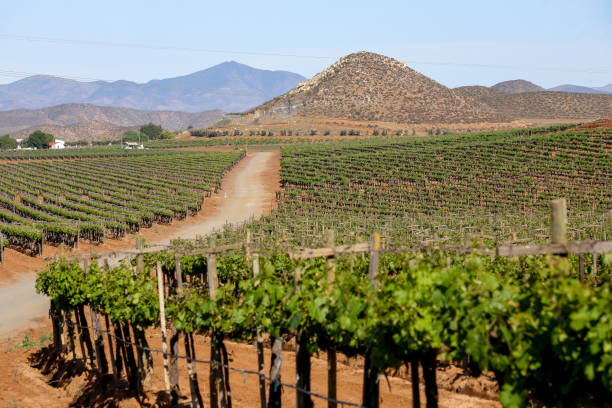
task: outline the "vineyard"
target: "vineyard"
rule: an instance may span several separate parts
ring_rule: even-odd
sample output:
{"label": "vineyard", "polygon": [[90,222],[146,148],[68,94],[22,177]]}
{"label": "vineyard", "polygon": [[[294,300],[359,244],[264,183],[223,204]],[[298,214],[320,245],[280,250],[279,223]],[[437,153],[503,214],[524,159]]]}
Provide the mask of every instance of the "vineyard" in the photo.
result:
{"label": "vineyard", "polygon": [[[283,242],[289,245],[319,245],[327,229],[338,230],[340,242],[361,242],[376,230],[382,232],[384,241],[390,245],[400,242],[413,246],[435,242],[463,244],[477,238],[489,245],[502,241],[547,240],[549,200],[560,197],[568,198],[570,234],[573,239],[597,238],[604,239],[612,230],[612,193],[612,135],[612,131],[547,132],[545,128],[533,132],[515,131],[423,138],[401,138],[369,139],[283,147],[281,178],[282,191],[278,193],[278,210],[248,226],[258,241],[270,243]],[[225,233],[224,239],[233,240],[233,235],[244,236],[244,227]]]}
{"label": "vineyard", "polygon": [[[494,257],[474,251],[466,255],[451,251],[381,251],[377,238],[369,245],[331,247],[287,253],[248,244],[243,245],[205,246],[186,242],[162,251],[156,248],[132,253],[132,260],[111,268],[102,253],[93,260],[60,260],[38,275],[37,290],[51,297],[56,349],[74,350],[77,336],[82,354],[94,369],[128,379],[131,388],[141,394],[149,387],[153,370],[151,353],[163,354],[166,391],[174,398],[189,392],[192,408],[204,405],[193,363],[209,365],[210,407],[232,407],[230,370],[259,377],[259,390],[253,389],[263,407],[281,407],[281,393],[295,392],[296,407],[313,407],[313,400],[328,402],[330,407],[379,407],[380,375],[403,366],[410,367],[413,389],[413,407],[419,407],[419,379],[423,380],[428,408],[438,406],[436,367],[439,359],[456,363],[472,376],[490,373],[500,385],[500,400],[505,407],[522,407],[532,403],[550,406],[605,406],[612,396],[612,344],[610,287],[611,255],[593,254],[593,265],[585,282],[574,255],[565,258],[552,256]],[[336,385],[336,353],[364,358],[362,395],[339,401]],[[319,350],[326,351],[328,362],[328,396],[311,393],[311,356]],[[223,341],[227,341],[257,341],[258,367],[248,367],[231,360]],[[279,372],[283,362],[283,343],[296,342],[296,383],[283,382]],[[195,335],[211,337],[210,360],[198,359],[193,347]],[[186,358],[191,390],[178,389],[178,358]],[[162,329],[163,350],[150,349],[146,333]],[[264,369],[264,338],[272,349],[269,375]],[[598,244],[605,253],[611,251],[612,241]],[[591,242],[583,242],[578,252],[595,248]],[[63,342],[63,324],[68,331]]]}
{"label": "vineyard", "polygon": [[286,138],[282,139],[276,138],[249,138],[243,137],[241,138],[227,137],[221,138],[209,138],[197,140],[161,140],[148,142],[143,145],[148,149],[157,149],[180,148],[201,147],[224,146],[230,146],[243,147],[249,145],[259,145],[266,146],[271,145],[288,144],[300,142],[300,140],[290,139]]}
{"label": "vineyard", "polygon": [[138,232],[142,228],[149,228],[155,223],[167,224],[200,212],[204,199],[220,186],[222,176],[244,155],[238,152],[203,152],[195,153],[157,152],[153,154],[124,155],[84,160],[64,160],[12,162],[0,165],[2,176],[0,183],[0,233],[5,237],[7,245],[25,253],[36,255],[41,253],[44,243],[56,245],[62,244],[72,247],[78,246],[79,239],[99,244],[107,238],[122,238],[128,233]]}
{"label": "vineyard", "polygon": [[[231,393],[230,371],[258,377],[259,387],[252,390],[262,408],[280,408],[284,393],[293,393],[296,407],[378,407],[384,379],[403,369],[411,378],[413,407],[420,407],[419,383],[424,385],[427,408],[439,406],[437,371],[441,365],[453,365],[467,375],[497,382],[500,402],[507,407],[544,406],[606,406],[612,398],[612,242],[607,240],[612,230],[612,130],[535,129],[415,138],[401,136],[285,144],[281,152],[281,190],[277,194],[277,208],[268,216],[214,233],[206,243],[199,240],[118,253],[83,255],[56,260],[37,276],[36,289],[50,298],[55,350],[81,356],[93,370],[125,380],[139,399],[146,398],[154,374],[152,353],[162,355],[165,393],[175,405],[181,396],[190,395],[192,408],[205,406],[195,364],[209,367],[209,406],[226,408],[243,403]],[[0,231],[7,238],[1,242],[35,255],[45,242],[75,246],[80,239],[98,242],[199,212],[205,195],[219,186],[222,175],[242,157],[243,152],[201,152],[155,149],[129,156],[68,160],[13,161],[0,165],[4,176],[0,184]],[[337,354],[360,361],[362,395],[345,395],[337,387]],[[327,361],[327,393],[317,395],[311,388],[312,356],[324,351]],[[259,363],[251,368],[233,360],[224,343],[230,341],[254,344]],[[296,382],[282,379],[283,345],[295,344]],[[196,355],[197,336],[210,338],[210,356],[204,359]],[[159,147],[193,147],[190,141],[165,141]],[[161,332],[162,350],[150,347],[151,333]],[[179,375],[189,376],[189,389],[179,389]],[[179,359],[187,360],[187,373],[178,373]],[[264,347],[271,350],[270,363],[264,363]]]}
{"label": "vineyard", "polygon": [[165,152],[146,150],[127,150],[117,146],[105,146],[103,147],[86,147],[63,149],[18,150],[8,151],[0,151],[0,160],[12,161],[29,160],[60,159],[80,159],[95,158],[118,157],[151,156],[163,155]]}

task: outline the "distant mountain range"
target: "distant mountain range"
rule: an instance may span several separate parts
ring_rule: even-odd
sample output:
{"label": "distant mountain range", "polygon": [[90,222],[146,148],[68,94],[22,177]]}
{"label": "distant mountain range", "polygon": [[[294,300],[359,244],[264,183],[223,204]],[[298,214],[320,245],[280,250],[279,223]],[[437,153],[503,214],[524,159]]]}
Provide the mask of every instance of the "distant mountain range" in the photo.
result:
{"label": "distant mountain range", "polygon": [[551,91],[565,92],[578,93],[584,93],[605,94],[612,94],[612,84],[603,87],[599,87],[593,88],[569,84],[565,84],[549,89]]}
{"label": "distant mountain range", "polygon": [[37,109],[69,103],[84,103],[102,106],[124,107],[142,110],[152,110],[198,112],[217,109],[227,112],[241,112],[267,101],[289,90],[306,79],[302,76],[291,72],[262,70],[235,62],[229,61],[188,75],[159,80],[153,80],[143,84],[123,80],[112,82],[99,81],[91,82],[84,82],[49,76],[33,76],[5,85],[0,85],[0,111],[20,109]]}
{"label": "distant mountain range", "polygon": [[86,104],[65,104],[47,108],[31,110],[23,109],[0,112],[0,135],[9,134],[16,138],[25,137],[31,132],[37,129],[50,132],[58,138],[69,140],[104,139],[119,137],[123,131],[151,122],[170,130],[183,130],[191,126],[195,128],[201,128],[226,117],[222,111],[216,110],[197,113],[166,111],[145,111],[128,108],[104,107]]}
{"label": "distant mountain range", "polygon": [[226,62],[186,76],[152,81],[142,84],[127,81],[105,82],[83,82],[48,76],[33,76],[0,87],[0,135],[9,134],[14,137],[23,137],[33,130],[44,129],[65,140],[115,138],[126,130],[151,122],[170,130],[182,130],[189,127],[202,128],[226,117],[224,112],[249,112],[236,120],[242,123],[253,123],[260,118],[300,115],[402,123],[455,123],[504,122],[524,118],[551,118],[584,119],[604,117],[612,112],[612,84],[596,88],[565,85],[548,90],[523,79],[500,82],[491,87],[469,86],[450,89],[410,68],[406,64],[388,57],[367,52],[358,52],[344,57],[309,80],[291,72],[261,70],[234,62]]}

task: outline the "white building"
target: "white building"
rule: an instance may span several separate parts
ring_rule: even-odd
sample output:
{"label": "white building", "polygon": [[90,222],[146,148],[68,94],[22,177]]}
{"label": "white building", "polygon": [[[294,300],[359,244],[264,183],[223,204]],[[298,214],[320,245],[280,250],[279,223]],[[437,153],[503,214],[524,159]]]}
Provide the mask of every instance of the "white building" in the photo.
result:
{"label": "white building", "polygon": [[58,139],[56,139],[55,142],[51,142],[48,146],[52,149],[64,149],[65,147],[65,141]]}
{"label": "white building", "polygon": [[138,149],[144,149],[144,146],[135,142],[125,142],[124,141],[123,148],[127,150]]}

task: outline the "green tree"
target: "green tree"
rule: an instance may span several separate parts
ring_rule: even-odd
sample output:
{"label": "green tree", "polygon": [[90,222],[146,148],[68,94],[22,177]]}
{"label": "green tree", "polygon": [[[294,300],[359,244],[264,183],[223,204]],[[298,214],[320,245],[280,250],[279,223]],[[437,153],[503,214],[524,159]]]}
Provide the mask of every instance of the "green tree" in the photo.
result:
{"label": "green tree", "polygon": [[13,149],[17,148],[17,141],[7,135],[0,137],[0,150],[4,150]]}
{"label": "green tree", "polygon": [[167,130],[165,130],[162,132],[161,139],[174,139],[176,135],[174,135],[176,134]]}
{"label": "green tree", "polygon": [[155,140],[162,139],[163,133],[163,129],[162,127],[158,125],[154,125],[153,123],[149,123],[149,124],[141,126],[140,131],[142,134],[147,135],[149,140]]}
{"label": "green tree", "polygon": [[26,147],[34,147],[40,149],[48,149],[50,143],[54,142],[55,139],[53,135],[37,130],[31,133],[24,143]]}
{"label": "green tree", "polygon": [[123,141],[128,142],[145,142],[149,140],[149,138],[146,134],[142,134],[135,130],[129,130],[124,133]]}

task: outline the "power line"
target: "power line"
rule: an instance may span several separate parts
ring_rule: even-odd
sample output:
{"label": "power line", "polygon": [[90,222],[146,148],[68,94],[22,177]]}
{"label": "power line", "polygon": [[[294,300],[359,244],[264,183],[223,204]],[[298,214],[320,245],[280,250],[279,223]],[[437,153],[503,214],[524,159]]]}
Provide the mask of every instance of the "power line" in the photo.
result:
{"label": "power line", "polygon": [[[41,42],[57,44],[131,48],[132,49],[145,49],[167,51],[176,51],[202,53],[211,53],[231,55],[271,56],[278,57],[331,60],[337,59],[337,56],[298,54],[292,53],[231,50],[170,46],[138,43],[127,43],[57,38],[38,36],[30,36],[10,34],[0,34],[0,39],[33,42]],[[446,61],[408,60],[402,60],[408,64],[423,65],[446,66],[451,67],[526,70],[549,71],[598,74],[612,74],[612,68],[594,68],[590,69],[555,67],[557,66],[506,65],[496,64],[461,63]]]}
{"label": "power line", "polygon": [[0,34],[0,39],[5,39],[32,42],[42,42],[58,44],[67,44],[88,45],[110,47],[118,47],[140,49],[146,49],[168,51],[198,52],[205,53],[230,54],[242,55],[263,56],[288,57],[295,58],[322,59],[335,59],[331,56],[310,55],[275,52],[264,52],[233,50],[227,50],[200,48],[155,45],[149,44],[125,43],[100,41],[82,40],[54,38],[47,37],[29,36],[6,34]]}
{"label": "power line", "polygon": [[69,79],[78,81],[89,82],[97,81],[112,82],[104,80],[95,78],[78,76],[64,75],[57,75],[38,73],[9,70],[4,69],[0,69],[0,77],[26,78],[32,76],[46,76],[58,78]]}

